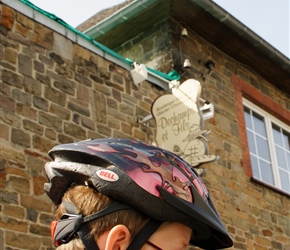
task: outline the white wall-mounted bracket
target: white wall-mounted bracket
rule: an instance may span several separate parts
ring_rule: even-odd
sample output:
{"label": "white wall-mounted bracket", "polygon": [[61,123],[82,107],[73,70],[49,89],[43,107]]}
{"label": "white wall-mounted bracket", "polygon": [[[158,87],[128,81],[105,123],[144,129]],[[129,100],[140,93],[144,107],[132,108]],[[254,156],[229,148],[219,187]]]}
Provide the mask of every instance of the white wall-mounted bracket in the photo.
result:
{"label": "white wall-mounted bracket", "polygon": [[180,82],[176,80],[173,80],[169,82],[169,88],[171,89],[175,87],[175,88],[179,88],[180,84]]}
{"label": "white wall-mounted bracket", "polygon": [[204,121],[205,120],[212,118],[214,115],[214,105],[211,103],[201,98],[199,98],[200,104],[203,105],[199,107],[200,113],[201,111],[201,117],[202,115]]}
{"label": "white wall-mounted bracket", "polygon": [[149,126],[149,122],[152,118],[153,120],[153,115],[151,114],[149,115],[145,116],[147,117],[137,116],[135,119],[135,120],[137,123],[142,124],[148,126]]}
{"label": "white wall-mounted bracket", "polygon": [[131,70],[131,75],[133,79],[135,85],[137,85],[141,83],[143,81],[147,79],[148,75],[147,69],[145,65],[143,64],[138,65],[135,61],[133,64],[134,68],[135,69]]}

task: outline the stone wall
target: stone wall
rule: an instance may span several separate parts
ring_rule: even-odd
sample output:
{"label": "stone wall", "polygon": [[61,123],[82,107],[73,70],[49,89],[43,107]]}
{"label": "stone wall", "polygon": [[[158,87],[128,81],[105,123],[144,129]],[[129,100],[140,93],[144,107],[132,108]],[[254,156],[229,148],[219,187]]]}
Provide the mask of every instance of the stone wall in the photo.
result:
{"label": "stone wall", "polygon": [[[204,180],[212,195],[216,206],[234,241],[234,249],[255,250],[290,249],[290,201],[289,196],[267,186],[251,181],[251,167],[245,125],[242,98],[248,99],[285,123],[290,125],[290,101],[289,96],[276,88],[273,83],[268,82],[246,66],[236,61],[200,37],[194,31],[188,30],[189,34],[186,39],[178,39],[173,36],[173,59],[180,57],[179,42],[182,46],[181,57],[190,59],[192,67],[183,72],[182,79],[194,78],[199,80],[202,86],[201,97],[214,104],[215,116],[206,122],[204,128],[211,131],[209,147],[210,152],[220,156],[217,162],[206,165],[207,173]],[[214,71],[207,77],[208,71],[204,66],[209,59],[215,63]],[[178,59],[177,62],[174,67],[178,68]]]}
{"label": "stone wall", "polygon": [[6,5],[1,4],[1,109],[0,113],[1,163],[1,231],[0,249],[52,249],[52,243],[50,237],[50,223],[53,219],[53,207],[43,190],[43,184],[47,181],[43,170],[45,162],[49,161],[47,153],[54,145],[92,138],[111,137],[133,138],[143,141],[150,141],[154,133],[152,129],[138,124],[135,119],[136,115],[145,116],[150,114],[151,104],[163,91],[146,82],[136,87],[132,81],[130,72],[80,46],[40,23],[36,22]]}
{"label": "stone wall", "polygon": [[166,21],[162,23],[157,24],[141,33],[132,39],[127,41],[119,46],[113,49],[125,58],[129,58],[134,61],[144,64],[148,67],[158,70],[162,72],[169,73],[172,69],[172,65],[171,40],[170,24]]}
{"label": "stone wall", "polygon": [[[152,102],[159,96],[166,92],[145,81],[137,88],[133,83],[129,71],[100,56],[43,25],[1,3],[1,102],[0,123],[1,153],[1,201],[0,206],[1,212],[0,249],[52,249],[49,225],[53,218],[53,206],[42,190],[46,180],[43,169],[44,164],[48,161],[47,151],[56,144],[71,142],[88,138],[113,137],[121,137],[132,138],[148,142],[155,136],[154,121],[149,128],[136,123],[135,117],[149,115]],[[234,249],[255,250],[290,249],[290,224],[289,217],[290,205],[289,196],[268,187],[252,181],[248,173],[249,169],[247,150],[244,146],[245,137],[243,123],[242,97],[246,97],[265,108],[274,115],[289,123],[290,102],[289,97],[246,67],[202,39],[190,30],[188,39],[181,41],[183,46],[182,57],[189,57],[193,67],[182,75],[182,79],[194,78],[200,80],[202,87],[201,97],[213,103],[215,108],[215,116],[206,122],[204,128],[211,130],[209,148],[209,152],[220,156],[220,160],[206,165],[207,173],[204,180],[209,189],[221,217],[234,240]],[[173,67],[180,61],[175,58],[179,51],[177,43],[172,37],[172,48],[159,54]],[[209,58],[215,62],[215,71],[207,77],[204,65]],[[150,45],[146,50],[157,48]],[[145,41],[139,46],[147,46]],[[167,54],[171,49],[172,55]]]}
{"label": "stone wall", "polygon": [[[267,186],[252,181],[251,167],[245,127],[242,98],[246,98],[287,124],[290,124],[290,103],[289,96],[275,87],[275,83],[269,83],[245,65],[235,60],[199,36],[193,31],[188,28],[188,36],[183,39],[174,33],[177,23],[172,19],[170,25],[163,24],[163,29],[152,30],[149,36],[150,30],[146,31],[146,36],[140,34],[118,47],[118,52],[126,57],[133,58],[140,63],[150,63],[140,51],[145,51],[148,55],[153,54],[157,55],[155,59],[162,58],[165,72],[176,70],[182,75],[181,81],[191,78],[200,80],[202,87],[201,97],[214,104],[215,116],[205,123],[204,129],[211,130],[209,148],[209,152],[220,156],[219,162],[206,164],[207,173],[204,180],[210,190],[218,210],[234,240],[234,249],[259,249],[263,250],[278,249],[290,249],[289,239],[290,235],[290,203],[289,196]],[[212,60],[215,64],[215,70],[209,75],[205,65],[208,60]],[[185,59],[189,59],[192,67],[186,70],[180,67]],[[164,39],[170,34],[169,42],[160,47],[158,45],[164,43]],[[147,45],[149,40],[152,46]]]}

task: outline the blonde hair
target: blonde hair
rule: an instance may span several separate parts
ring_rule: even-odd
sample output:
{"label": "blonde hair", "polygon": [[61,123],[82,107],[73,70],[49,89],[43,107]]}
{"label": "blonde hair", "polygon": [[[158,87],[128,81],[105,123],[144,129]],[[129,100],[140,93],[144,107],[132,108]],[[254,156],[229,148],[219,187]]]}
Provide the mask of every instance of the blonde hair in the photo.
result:
{"label": "blonde hair", "polygon": [[[97,237],[98,237],[106,231],[111,229],[115,226],[121,224],[127,227],[131,234],[131,239],[133,239],[138,232],[145,224],[148,219],[147,217],[133,209],[128,209],[124,210],[120,210],[104,216],[88,223],[88,224],[91,229],[91,235]],[[84,186],[75,186],[69,190],[63,195],[62,201],[66,201],[74,204],[78,210],[78,213],[84,216],[88,216],[101,210],[108,206],[112,200],[108,197],[102,194],[96,190],[92,188]],[[85,249],[80,239],[76,237],[68,243],[59,246],[56,250],[83,250]],[[62,215],[67,212],[62,204],[56,209],[56,220],[59,220]]]}

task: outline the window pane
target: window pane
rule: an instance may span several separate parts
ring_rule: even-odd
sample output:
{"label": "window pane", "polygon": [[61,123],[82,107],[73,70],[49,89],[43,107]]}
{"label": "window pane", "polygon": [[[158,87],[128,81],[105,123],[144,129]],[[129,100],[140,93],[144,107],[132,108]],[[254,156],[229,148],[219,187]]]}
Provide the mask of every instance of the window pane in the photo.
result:
{"label": "window pane", "polygon": [[263,117],[253,112],[254,120],[253,118],[254,124],[254,128],[255,132],[265,137],[266,137],[266,133],[264,119]]}
{"label": "window pane", "polygon": [[245,110],[244,114],[245,118],[246,127],[252,130],[253,130],[253,128],[251,120],[250,110],[248,108],[244,107],[244,112]]}
{"label": "window pane", "polygon": [[284,146],[286,150],[290,151],[290,134],[285,131],[283,131],[283,136]]}
{"label": "window pane", "polygon": [[287,152],[287,167],[288,165],[287,169],[290,173],[290,152]]}
{"label": "window pane", "polygon": [[268,142],[267,140],[262,138],[258,136],[256,138],[258,153],[259,156],[264,159],[268,161],[270,161],[269,151],[268,146]]}
{"label": "window pane", "polygon": [[289,174],[288,174],[285,172],[281,170],[279,171],[280,175],[280,179],[282,187],[282,191],[283,190],[287,192],[290,193],[290,187]]}
{"label": "window pane", "polygon": [[280,128],[276,125],[272,123],[273,132],[274,142],[279,145],[282,146],[283,144],[282,137],[280,132]]}
{"label": "window pane", "polygon": [[256,154],[257,154],[255,145],[254,136],[254,135],[251,131],[247,131],[247,136],[249,149],[251,153]]}
{"label": "window pane", "polygon": [[284,169],[287,170],[286,158],[285,157],[284,150],[276,146],[275,149],[276,149],[276,153],[278,165],[279,167]]}
{"label": "window pane", "polygon": [[261,174],[262,180],[272,185],[274,185],[272,169],[272,166],[268,163],[264,162],[266,161],[260,160],[259,161],[261,170]]}
{"label": "window pane", "polygon": [[259,179],[261,179],[259,171],[258,162],[257,157],[256,157],[252,155],[250,155],[251,162],[253,174],[253,177],[255,177]]}

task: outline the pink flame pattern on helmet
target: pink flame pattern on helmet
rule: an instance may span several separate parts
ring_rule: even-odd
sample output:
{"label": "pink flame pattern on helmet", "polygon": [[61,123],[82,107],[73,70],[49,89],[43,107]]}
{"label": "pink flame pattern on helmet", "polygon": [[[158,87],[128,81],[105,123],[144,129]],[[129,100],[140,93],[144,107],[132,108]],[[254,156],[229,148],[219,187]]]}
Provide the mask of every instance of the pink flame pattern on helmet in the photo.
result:
{"label": "pink flame pattern on helmet", "polygon": [[134,147],[120,147],[120,149],[114,145],[95,144],[94,146],[88,144],[86,148],[99,152],[119,154],[130,162],[127,167],[123,167],[123,170],[141,187],[153,195],[160,197],[159,190],[155,187],[160,186],[169,192],[189,202],[194,202],[190,187],[193,185],[204,199],[207,200],[208,194],[207,189],[198,175],[185,162],[180,160],[176,155],[169,155],[161,150],[157,150],[155,149],[147,152],[139,150],[138,151],[134,150]]}

